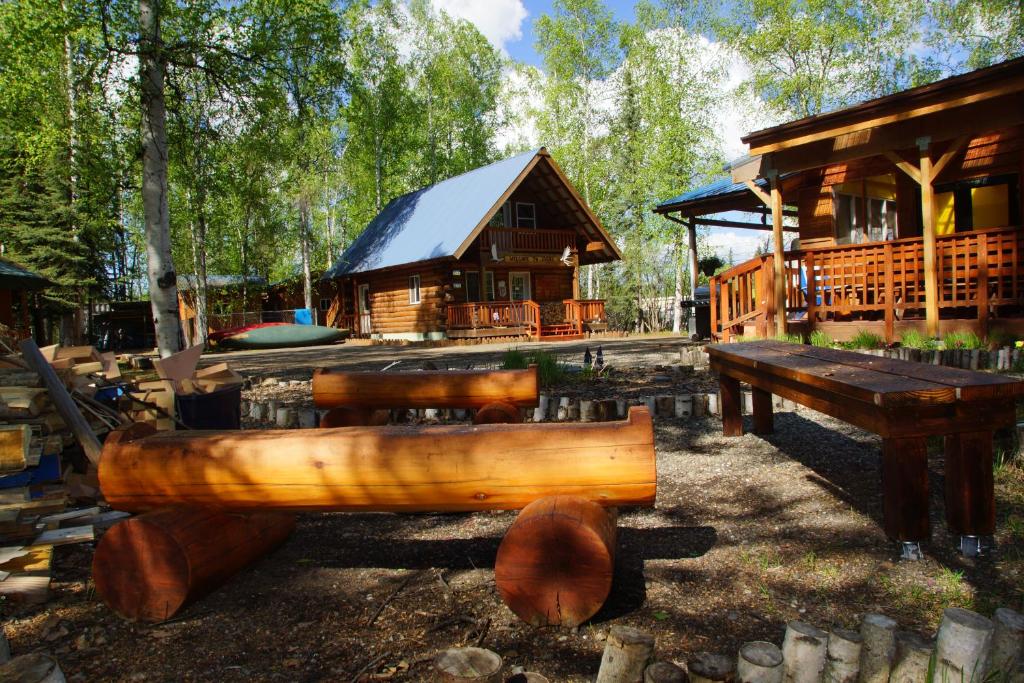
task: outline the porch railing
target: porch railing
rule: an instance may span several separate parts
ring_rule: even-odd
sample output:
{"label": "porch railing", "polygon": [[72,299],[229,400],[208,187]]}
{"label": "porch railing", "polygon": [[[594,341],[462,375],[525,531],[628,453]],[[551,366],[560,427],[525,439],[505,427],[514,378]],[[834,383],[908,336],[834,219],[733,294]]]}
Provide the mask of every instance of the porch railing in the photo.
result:
{"label": "porch railing", "polygon": [[[889,337],[895,320],[912,313],[923,315],[926,304],[924,277],[924,247],[922,238],[908,238],[900,240],[786,252],[784,270],[787,313],[814,322],[854,315],[884,319]],[[1024,232],[1016,228],[996,228],[938,237],[936,241],[936,264],[939,310],[961,309],[959,317],[975,317],[985,327],[993,306],[1024,304]],[[773,257],[762,255],[710,279],[712,330],[726,339],[731,329],[754,321],[761,335],[773,325]]]}
{"label": "porch railing", "polygon": [[584,323],[606,322],[605,300],[587,300],[567,299],[563,301],[565,308],[565,321],[575,326],[578,333],[583,333]]}
{"label": "porch railing", "polygon": [[447,305],[447,329],[466,329],[512,327],[524,327],[531,336],[539,336],[541,324],[539,305],[534,300],[520,301],[477,302]]}
{"label": "porch railing", "polygon": [[576,239],[576,233],[572,231],[559,230],[509,228],[486,228],[481,235],[481,248],[487,250],[494,244],[503,251],[540,252],[561,252],[567,246],[571,247],[575,245]]}

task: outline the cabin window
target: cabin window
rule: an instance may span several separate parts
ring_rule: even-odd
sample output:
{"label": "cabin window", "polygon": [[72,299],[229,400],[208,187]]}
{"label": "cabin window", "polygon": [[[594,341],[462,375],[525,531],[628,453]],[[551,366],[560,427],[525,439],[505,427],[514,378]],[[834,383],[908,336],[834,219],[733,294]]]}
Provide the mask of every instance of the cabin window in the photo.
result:
{"label": "cabin window", "polygon": [[418,304],[421,302],[420,281],[420,274],[409,276],[409,304]]}
{"label": "cabin window", "polygon": [[853,244],[865,242],[875,242],[895,239],[898,235],[895,178],[892,174],[880,175],[834,186],[835,234],[837,244]]}
{"label": "cabin window", "polygon": [[331,300],[328,298],[321,298],[319,304],[319,309],[322,311],[329,311],[331,304]]}
{"label": "cabin window", "polygon": [[494,274],[491,270],[484,273],[484,291],[487,301],[495,301],[495,285]]}
{"label": "cabin window", "polygon": [[479,272],[475,271],[466,271],[466,300],[470,302],[480,301],[480,285]]}
{"label": "cabin window", "polygon": [[934,198],[935,208],[936,234],[942,235],[979,229],[1005,227],[1016,224],[1019,220],[1017,175],[1001,175],[936,185]]}
{"label": "cabin window", "polygon": [[535,203],[516,202],[516,227],[521,228],[536,228],[536,222]]}
{"label": "cabin window", "polygon": [[512,225],[512,210],[511,203],[506,201],[495,213],[488,222],[488,227],[496,228],[511,227]]}

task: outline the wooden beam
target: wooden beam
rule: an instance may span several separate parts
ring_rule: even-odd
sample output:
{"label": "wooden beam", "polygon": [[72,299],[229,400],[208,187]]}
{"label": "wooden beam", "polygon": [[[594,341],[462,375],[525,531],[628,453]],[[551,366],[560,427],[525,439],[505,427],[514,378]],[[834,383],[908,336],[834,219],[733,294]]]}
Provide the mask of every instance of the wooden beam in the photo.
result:
{"label": "wooden beam", "polygon": [[[692,221],[697,225],[702,225],[710,227],[722,227],[744,229],[764,230],[762,231],[772,230],[773,226],[765,224],[717,219],[695,218]],[[799,226],[789,226],[783,225],[783,231],[795,232],[799,232]]]}
{"label": "wooden beam", "polygon": [[905,173],[917,183],[921,185],[922,176],[918,167],[905,160],[892,150],[886,150],[882,154],[896,166]]}
{"label": "wooden beam", "polygon": [[652,418],[645,407],[632,407],[626,420],[600,423],[570,423],[357,427],[310,430],[195,431],[156,432],[134,425],[108,435],[99,469],[101,491],[114,509],[136,512],[174,505],[218,508],[224,511],[459,511],[519,509],[544,495],[578,495],[606,506],[653,505],[657,491]]}
{"label": "wooden beam", "polygon": [[769,194],[764,192],[753,180],[744,180],[743,182],[752,193],[756,196],[767,206],[771,206],[772,200]]}
{"label": "wooden beam", "polygon": [[939,319],[936,247],[936,225],[934,205],[934,193],[931,178],[933,177],[929,142],[922,142],[920,157],[920,170],[922,179],[929,179],[921,183],[922,223],[926,308],[926,328],[930,337],[937,338],[939,330]]}
{"label": "wooden beam", "polygon": [[931,177],[932,183],[937,178],[948,164],[968,143],[972,137],[971,135],[963,135],[952,142],[949,147],[932,166]]}
{"label": "wooden beam", "polygon": [[733,182],[745,182],[753,180],[760,176],[762,171],[762,156],[752,156],[740,163],[733,166],[730,170]]}
{"label": "wooden beam", "polygon": [[786,333],[787,314],[786,309],[785,260],[783,237],[783,206],[779,179],[777,173],[770,178],[771,191],[770,202],[772,210],[773,235],[774,273],[774,282],[776,330],[780,336]]}

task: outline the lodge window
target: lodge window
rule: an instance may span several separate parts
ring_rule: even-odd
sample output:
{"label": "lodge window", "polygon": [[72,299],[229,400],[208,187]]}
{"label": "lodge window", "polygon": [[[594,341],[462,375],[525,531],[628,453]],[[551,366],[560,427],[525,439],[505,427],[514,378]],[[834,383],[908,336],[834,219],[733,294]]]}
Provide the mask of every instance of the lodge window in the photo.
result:
{"label": "lodge window", "polygon": [[486,299],[488,301],[495,301],[495,288],[494,271],[486,271],[484,275],[484,287]]}
{"label": "lodge window", "polygon": [[475,271],[466,271],[466,300],[469,302],[475,302],[480,301],[480,283],[479,272]]}
{"label": "lodge window", "polygon": [[322,311],[329,311],[331,304],[331,300],[328,298],[321,298],[319,302],[319,309]]}
{"label": "lodge window", "polygon": [[488,227],[497,228],[508,227],[512,227],[512,210],[511,203],[506,201],[495,213],[488,222]]}
{"label": "lodge window", "polygon": [[516,227],[521,228],[536,228],[536,220],[535,203],[516,202]]}
{"label": "lodge window", "polygon": [[854,244],[866,242],[875,242],[896,239],[898,235],[895,176],[888,174],[842,184],[833,188],[835,219],[835,236],[837,244]]}
{"label": "lodge window", "polygon": [[420,274],[409,276],[409,304],[418,304],[421,302],[420,281]]}
{"label": "lodge window", "polygon": [[936,234],[943,235],[978,229],[1004,227],[1016,224],[1020,221],[1017,179],[1016,175],[1002,175],[937,185],[934,193]]}

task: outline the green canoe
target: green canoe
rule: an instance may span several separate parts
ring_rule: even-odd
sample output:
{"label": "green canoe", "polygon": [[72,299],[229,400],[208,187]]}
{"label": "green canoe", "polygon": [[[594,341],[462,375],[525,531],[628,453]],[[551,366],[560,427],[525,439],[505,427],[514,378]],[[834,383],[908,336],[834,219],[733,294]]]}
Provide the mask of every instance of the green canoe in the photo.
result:
{"label": "green canoe", "polygon": [[349,330],[320,326],[279,323],[271,323],[251,326],[233,331],[224,331],[217,342],[219,346],[247,349],[261,349],[312,346],[330,344],[344,339],[350,334]]}

